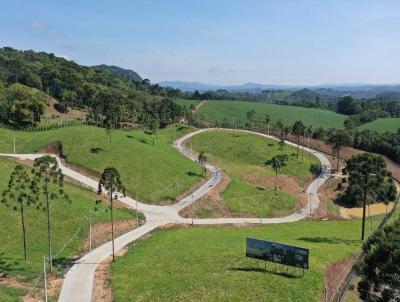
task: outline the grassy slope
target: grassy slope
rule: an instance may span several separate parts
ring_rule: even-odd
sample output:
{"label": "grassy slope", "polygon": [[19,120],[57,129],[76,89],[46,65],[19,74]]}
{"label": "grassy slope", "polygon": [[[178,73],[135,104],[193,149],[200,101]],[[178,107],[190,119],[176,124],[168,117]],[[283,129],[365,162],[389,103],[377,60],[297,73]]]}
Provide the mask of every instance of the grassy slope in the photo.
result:
{"label": "grassy slope", "polygon": [[[73,126],[49,131],[37,132],[14,132],[4,129],[0,129],[0,152],[11,152],[13,134],[16,138],[17,152],[22,153],[33,152],[43,146],[57,140],[62,141],[64,154],[70,162],[79,164],[98,172],[109,166],[116,166],[128,191],[137,195],[145,201],[156,202],[165,199],[176,197],[176,189],[170,184],[175,180],[179,180],[181,192],[200,180],[201,167],[187,159],[177,151],[171,147],[170,143],[174,136],[174,127],[176,137],[188,132],[188,128],[176,126],[159,131],[158,138],[153,146],[151,137],[140,131],[115,131],[112,136],[112,150],[109,152],[109,141],[104,129],[88,126]],[[187,172],[194,172],[195,174],[190,176]]]}
{"label": "grassy slope", "polygon": [[[34,207],[27,208],[26,213],[27,248],[28,258],[26,262],[23,259],[23,252],[21,234],[20,215],[10,207],[0,204],[0,215],[2,218],[0,232],[0,271],[5,273],[9,276],[18,276],[25,280],[30,281],[36,277],[42,270],[43,260],[43,256],[47,254],[47,226],[45,212],[38,210]],[[66,184],[65,189],[71,200],[70,204],[60,201],[52,202],[51,209],[51,214],[53,234],[53,255],[59,254],[55,257],[55,263],[64,261],[66,257],[70,257],[77,254],[81,248],[88,229],[88,217],[89,209],[93,209],[97,198],[96,194],[86,189],[80,188],[71,184]],[[9,177],[16,164],[15,162],[4,158],[0,158],[0,192],[3,192],[7,185]],[[93,224],[109,221],[109,212],[106,212],[106,206],[102,204],[99,210],[93,216]],[[133,212],[125,209],[117,208],[115,212],[116,219],[134,219]],[[0,287],[0,289],[0,297],[6,293]],[[73,238],[69,244],[63,248],[70,238]],[[78,230],[77,237],[73,237]]]}
{"label": "grassy slope", "polygon": [[322,127],[327,128],[334,127],[338,128],[343,127],[343,123],[346,117],[331,111],[326,110],[306,108],[290,106],[285,106],[273,104],[237,101],[208,101],[199,110],[199,114],[206,116],[211,121],[222,121],[225,117],[229,123],[232,123],[232,118],[235,117],[235,121],[247,122],[246,112],[247,112],[253,108],[256,112],[257,119],[264,123],[265,115],[269,114],[273,123],[280,119],[286,124],[291,125],[297,120],[302,120],[305,125],[310,125],[314,127]]}
{"label": "grassy slope", "polygon": [[[268,202],[263,201],[263,216],[270,216],[286,210],[293,209],[297,202],[294,196],[286,192],[284,187],[280,191],[274,192],[273,187],[275,173],[271,166],[265,166],[264,163],[275,155],[280,154],[278,143],[273,140],[254,135],[232,131],[210,131],[196,135],[192,139],[192,148],[198,151],[203,150],[209,158],[209,161],[215,163],[224,169],[231,178],[231,182],[222,194],[225,204],[229,210],[236,212],[249,212],[259,215],[260,211],[260,203],[261,195],[268,194]],[[282,151],[290,156],[286,166],[279,171],[279,174],[285,174],[294,178],[301,187],[304,187],[311,175],[309,168],[310,164],[317,162],[317,159],[305,152],[303,164],[295,155],[297,151],[295,148],[286,145]],[[267,192],[259,189],[257,184],[264,184],[267,177],[270,181],[270,188]],[[186,144],[190,147],[190,143]]]}
{"label": "grassy slope", "polygon": [[186,106],[189,110],[189,108],[192,103],[195,107],[198,103],[199,104],[200,101],[194,100],[182,99],[178,98],[180,99],[175,99],[175,102],[182,106]]}
{"label": "grassy slope", "polygon": [[357,130],[373,130],[379,132],[385,132],[387,131],[396,133],[400,127],[400,118],[380,118],[376,120],[369,123],[364,124],[358,127]]}
{"label": "grassy slope", "polygon": [[[283,301],[314,301],[319,298],[323,286],[324,270],[329,263],[345,258],[360,248],[359,233],[360,221],[345,221],[313,222],[305,221],[294,223],[262,226],[250,228],[200,228],[178,229],[155,232],[151,238],[137,242],[135,246],[131,245],[127,254],[116,261],[112,266],[112,285],[116,301]],[[250,269],[251,260],[245,258],[245,240],[247,236],[302,246],[310,249],[310,270],[306,272],[304,277],[291,278],[278,274]],[[273,264],[268,264],[269,268],[273,269]]]}

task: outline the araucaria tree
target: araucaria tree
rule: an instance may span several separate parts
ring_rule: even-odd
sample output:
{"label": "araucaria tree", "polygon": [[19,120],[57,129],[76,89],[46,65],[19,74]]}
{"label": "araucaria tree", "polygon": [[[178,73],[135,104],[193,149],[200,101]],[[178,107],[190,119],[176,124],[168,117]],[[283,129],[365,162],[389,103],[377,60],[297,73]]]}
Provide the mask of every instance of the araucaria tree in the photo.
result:
{"label": "araucaria tree", "polygon": [[267,114],[265,118],[265,120],[267,128],[267,134],[270,135],[270,123],[271,119],[269,114]]}
{"label": "araucaria tree", "polygon": [[348,174],[348,182],[349,184],[344,194],[340,194],[338,197],[339,202],[343,203],[349,206],[355,205],[358,206],[362,202],[363,209],[362,230],[361,240],[364,239],[366,202],[382,202],[395,200],[396,196],[396,190],[391,173],[386,170],[386,163],[382,157],[366,153],[363,154],[356,155],[347,161],[346,166],[343,170],[343,174]]}
{"label": "araucaria tree", "polygon": [[340,156],[340,151],[343,146],[347,146],[352,144],[352,137],[350,133],[346,130],[340,129],[336,129],[338,130],[333,131],[330,136],[328,140],[328,142],[332,148],[336,153],[337,163],[337,168],[336,166],[337,171],[339,170]]}
{"label": "araucaria tree", "polygon": [[25,208],[30,205],[36,203],[36,200],[33,196],[30,188],[31,184],[31,180],[29,175],[24,167],[20,165],[17,165],[11,175],[9,180],[8,187],[2,194],[2,198],[1,202],[7,206],[11,205],[14,210],[20,212],[21,223],[24,258],[26,261],[27,257],[26,231],[25,220]]}
{"label": "araucaria tree", "polygon": [[116,168],[112,167],[108,167],[104,169],[102,175],[101,173],[101,178],[98,185],[98,194],[100,195],[104,189],[109,197],[110,207],[111,228],[112,242],[112,254],[113,262],[115,257],[114,238],[114,228],[113,207],[113,203],[114,199],[118,198],[118,193],[125,195],[125,188],[122,183],[120,176]]}
{"label": "araucaria tree", "polygon": [[107,120],[105,123],[105,127],[106,133],[109,138],[109,151],[111,151],[112,145],[112,136],[114,129],[114,128],[113,124],[111,120]]}
{"label": "araucaria tree", "polygon": [[69,197],[63,190],[64,180],[63,175],[56,158],[48,155],[35,159],[32,171],[33,177],[31,185],[31,190],[39,201],[41,196],[43,196],[45,200],[45,204],[44,208],[46,212],[47,216],[48,247],[48,255],[50,267],[50,271],[52,268],[52,245],[51,222],[50,204],[60,198],[61,198],[69,202]]}
{"label": "araucaria tree", "polygon": [[253,125],[256,115],[256,111],[253,109],[252,109],[246,113],[247,119],[249,120],[250,126],[254,126]]}
{"label": "araucaria tree", "polygon": [[204,152],[205,151],[201,151],[198,156],[198,161],[202,167],[202,176],[204,177],[206,171],[206,167],[205,166],[207,161],[207,157]]}
{"label": "araucaria tree", "polygon": [[357,272],[361,276],[361,280],[358,284],[358,290],[360,297],[363,301],[399,301],[400,289],[400,220],[397,219],[393,224],[388,225],[372,234],[364,244],[363,249],[364,254],[357,268]]}
{"label": "araucaria tree", "polygon": [[296,121],[293,125],[292,130],[292,134],[296,136],[297,148],[297,157],[299,157],[299,152],[300,136],[304,135],[305,127],[302,121]]}
{"label": "araucaria tree", "polygon": [[279,169],[285,166],[286,162],[288,158],[286,154],[280,154],[275,156],[264,164],[269,165],[273,166],[272,167],[275,171],[275,191],[277,190],[278,184],[278,173]]}

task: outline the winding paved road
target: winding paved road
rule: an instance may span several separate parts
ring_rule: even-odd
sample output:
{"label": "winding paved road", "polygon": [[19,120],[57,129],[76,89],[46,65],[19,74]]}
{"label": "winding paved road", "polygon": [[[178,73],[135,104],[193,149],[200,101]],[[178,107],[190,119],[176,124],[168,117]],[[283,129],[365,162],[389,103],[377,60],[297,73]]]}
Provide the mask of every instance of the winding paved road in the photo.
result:
{"label": "winding paved road", "polygon": [[[318,188],[330,177],[326,171],[330,171],[330,164],[327,158],[323,154],[305,147],[299,147],[311,153],[317,157],[321,163],[323,170],[320,176],[309,185],[306,191],[311,197],[307,205],[298,212],[285,217],[271,218],[231,218],[199,219],[183,218],[177,213],[203,196],[214,187],[222,180],[223,174],[219,168],[207,163],[206,168],[211,172],[212,176],[208,181],[188,196],[184,198],[174,205],[170,206],[164,206],[144,204],[129,197],[124,197],[122,195],[118,199],[129,207],[135,210],[137,202],[138,211],[142,212],[146,218],[146,223],[138,228],[128,232],[120,236],[115,239],[115,250],[118,251],[132,242],[155,229],[163,225],[174,223],[178,223],[202,225],[221,224],[248,223],[261,223],[265,224],[293,222],[303,219],[319,207],[319,199],[317,194]],[[107,242],[93,250],[78,260],[70,269],[66,274],[59,298],[58,302],[90,302],[92,295],[94,276],[95,271],[99,264],[112,254],[111,242]],[[58,159],[59,164],[63,174],[95,190],[98,188],[98,182],[67,167]],[[202,129],[188,134],[175,141],[173,145],[178,151],[191,160],[197,161],[197,157],[183,147],[184,142],[195,135],[206,131],[221,130],[228,130],[226,129],[216,129]],[[5,156],[33,160],[44,154],[0,154],[0,156]],[[277,140],[276,138],[268,135],[250,131],[233,129],[232,130],[254,134]],[[297,145],[287,141],[286,143],[293,146]]]}

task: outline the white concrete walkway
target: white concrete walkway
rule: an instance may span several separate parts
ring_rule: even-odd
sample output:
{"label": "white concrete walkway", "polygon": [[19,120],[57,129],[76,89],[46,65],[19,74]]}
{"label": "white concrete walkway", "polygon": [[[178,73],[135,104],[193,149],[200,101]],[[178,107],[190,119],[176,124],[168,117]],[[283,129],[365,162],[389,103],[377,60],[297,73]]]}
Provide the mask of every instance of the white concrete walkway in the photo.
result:
{"label": "white concrete walkway", "polygon": [[[218,168],[210,164],[206,164],[206,168],[210,171],[212,176],[209,180],[190,195],[171,206],[162,206],[145,204],[128,197],[120,197],[119,200],[134,210],[137,202],[138,211],[143,213],[146,218],[146,223],[140,227],[128,232],[121,236],[115,239],[115,251],[118,251],[127,245],[160,226],[172,223],[180,223],[202,225],[222,224],[255,223],[269,224],[276,223],[284,223],[298,221],[305,218],[318,208],[319,200],[317,193],[319,187],[330,177],[326,171],[330,171],[330,164],[327,158],[323,154],[305,147],[299,147],[306,151],[310,152],[318,158],[323,168],[321,175],[308,186],[306,193],[311,193],[311,197],[307,205],[297,213],[292,214],[288,216],[276,218],[232,218],[198,219],[183,218],[179,216],[178,212],[203,196],[214,187],[222,180],[222,171]],[[66,274],[59,298],[58,302],[90,302],[92,296],[94,273],[99,264],[112,254],[111,242],[107,242],[93,250],[78,260]],[[67,167],[58,159],[59,164],[63,174],[97,191],[98,182]],[[178,151],[193,161],[197,161],[197,157],[183,147],[184,142],[195,135],[206,131],[221,130],[227,129],[202,129],[197,131],[190,133],[176,140],[173,145]],[[0,156],[5,156],[33,160],[44,154],[0,154]],[[274,137],[251,131],[232,129],[236,131],[244,132],[258,135],[277,140]],[[298,146],[290,142],[285,143],[294,146]]]}

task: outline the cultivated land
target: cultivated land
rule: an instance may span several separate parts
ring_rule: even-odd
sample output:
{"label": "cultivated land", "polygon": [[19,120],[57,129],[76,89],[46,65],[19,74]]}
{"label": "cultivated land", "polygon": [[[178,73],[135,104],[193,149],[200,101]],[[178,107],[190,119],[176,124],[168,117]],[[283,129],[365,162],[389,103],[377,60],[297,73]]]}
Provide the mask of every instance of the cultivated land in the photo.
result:
{"label": "cultivated land", "polygon": [[[47,226],[46,213],[32,206],[27,208],[25,213],[26,223],[27,249],[28,261],[23,260],[23,251],[19,211],[15,211],[10,207],[0,204],[0,215],[2,219],[0,231],[0,272],[5,273],[7,278],[17,277],[21,281],[29,283],[33,282],[43,270],[43,256],[47,254]],[[51,214],[54,263],[56,267],[65,263],[71,257],[83,252],[83,243],[89,228],[88,222],[89,210],[95,208],[95,202],[98,196],[90,190],[70,184],[65,184],[65,190],[72,202],[68,203],[60,199],[51,204]],[[16,165],[14,161],[0,157],[0,192],[7,188],[9,176]],[[0,286],[0,301],[7,301],[17,301],[17,297],[22,295],[27,291]],[[104,203],[99,206],[97,211],[93,213],[92,220],[93,224],[108,222],[111,217]],[[116,208],[114,214],[116,220],[135,218],[134,213],[128,209]],[[16,297],[13,300],[9,297]]]}
{"label": "cultivated land", "polygon": [[180,99],[175,99],[175,102],[182,106],[186,106],[189,109],[192,104],[195,106],[199,104],[201,102],[196,100]]}
{"label": "cultivated land", "polygon": [[63,152],[69,162],[80,165],[99,173],[108,166],[115,166],[121,175],[122,180],[131,196],[136,196],[145,202],[161,203],[173,200],[177,195],[177,189],[173,182],[179,182],[180,190],[182,192],[190,187],[201,179],[201,166],[187,159],[171,146],[172,141],[190,131],[189,127],[176,125],[159,131],[158,135],[148,135],[141,131],[115,131],[112,136],[112,149],[109,151],[109,140],[104,129],[90,126],[72,126],[54,130],[35,132],[23,132],[0,129],[0,152],[12,152],[12,143],[14,135],[16,139],[16,148],[18,153],[32,153],[44,146],[58,140],[62,142]]}
{"label": "cultivated land", "polygon": [[357,129],[361,131],[364,130],[373,130],[379,132],[391,132],[396,133],[400,127],[400,118],[381,118],[376,120],[369,123],[364,124],[358,127]]}
{"label": "cultivated land", "polygon": [[[301,198],[307,198],[303,192],[304,188],[313,176],[309,171],[310,165],[319,161],[307,152],[303,152],[304,160],[301,160],[301,149],[299,158],[297,158],[297,149],[286,144],[281,152],[277,141],[256,135],[231,131],[219,131],[215,130],[198,134],[185,144],[199,153],[202,149],[208,157],[208,161],[222,168],[232,180],[220,195],[227,210],[234,213],[243,213],[266,217],[275,216],[281,216],[293,211]],[[274,191],[275,179],[275,172],[273,168],[265,163],[273,157],[282,153],[287,154],[289,159],[284,167],[278,171],[278,190]],[[207,214],[212,214],[212,208],[207,211],[200,213],[203,217]]]}
{"label": "cultivated land", "polygon": [[[210,228],[200,227],[157,231],[149,238],[130,246],[127,254],[116,261],[112,266],[112,284],[115,301],[265,301],[315,301],[319,299],[323,287],[324,271],[330,263],[346,258],[360,249],[361,244],[359,240],[360,220],[351,221],[303,222],[245,228],[230,227]],[[265,272],[261,269],[251,269],[251,260],[245,258],[245,237],[252,237],[302,246],[310,249],[310,270],[306,272],[304,278],[298,275],[294,277],[274,272],[274,264],[268,264],[269,272]],[[265,267],[263,262],[260,267]]]}
{"label": "cultivated land", "polygon": [[327,110],[289,106],[261,103],[238,101],[212,101],[207,102],[200,107],[198,113],[206,117],[209,121],[213,122],[217,121],[222,122],[225,118],[227,123],[232,124],[234,117],[237,124],[239,122],[244,123],[249,122],[245,114],[253,108],[256,112],[256,119],[264,124],[266,114],[269,114],[273,123],[281,119],[284,124],[291,125],[297,120],[301,120],[307,126],[328,128],[332,127],[339,128],[343,127],[343,123],[346,118],[346,116]]}

